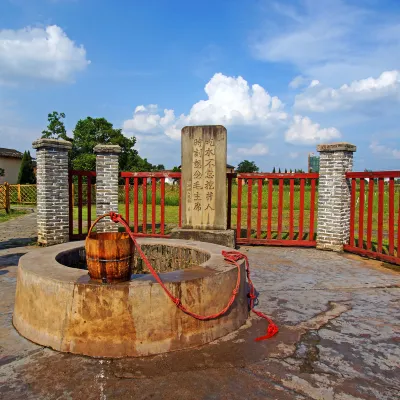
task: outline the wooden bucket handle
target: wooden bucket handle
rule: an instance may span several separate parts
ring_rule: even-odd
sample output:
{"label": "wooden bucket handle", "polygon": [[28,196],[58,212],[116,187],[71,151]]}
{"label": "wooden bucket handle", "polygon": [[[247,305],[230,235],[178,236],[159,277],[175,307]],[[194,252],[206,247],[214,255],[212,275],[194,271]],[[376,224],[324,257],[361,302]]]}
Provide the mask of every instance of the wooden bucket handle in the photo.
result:
{"label": "wooden bucket handle", "polygon": [[88,232],[87,237],[90,237],[91,232],[95,225],[102,219],[108,216],[111,217],[111,213],[107,213],[105,214],[100,216],[96,218],[96,219],[92,224]]}

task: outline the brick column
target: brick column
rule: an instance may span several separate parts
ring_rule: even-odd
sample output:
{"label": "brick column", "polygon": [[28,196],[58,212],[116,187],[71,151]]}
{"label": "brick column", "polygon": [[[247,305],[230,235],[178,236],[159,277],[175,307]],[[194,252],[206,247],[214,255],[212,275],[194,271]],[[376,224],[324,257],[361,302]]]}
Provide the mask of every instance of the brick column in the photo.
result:
{"label": "brick column", "polygon": [[317,249],[330,250],[339,252],[343,251],[343,246],[347,241],[349,237],[350,215],[351,188],[345,176],[346,172],[351,171],[353,166],[353,154],[356,150],[356,146],[348,143],[333,143],[335,144],[320,145],[316,147],[320,154],[320,164],[318,194],[318,214],[317,237]]}
{"label": "brick column", "polygon": [[[99,216],[109,212],[110,211],[118,211],[118,177],[119,173],[118,162],[121,149],[119,145],[102,145],[100,144],[95,146],[94,151],[96,155],[96,215]],[[100,221],[97,225],[97,232],[114,232],[118,231],[118,224],[114,223],[108,218],[107,218]]]}
{"label": "brick column", "polygon": [[35,150],[36,148],[37,168],[37,215],[38,237],[38,243],[45,245],[52,245],[69,242],[69,203],[68,180],[68,152],[72,147],[71,143],[65,140],[49,139],[39,139],[32,143]]}

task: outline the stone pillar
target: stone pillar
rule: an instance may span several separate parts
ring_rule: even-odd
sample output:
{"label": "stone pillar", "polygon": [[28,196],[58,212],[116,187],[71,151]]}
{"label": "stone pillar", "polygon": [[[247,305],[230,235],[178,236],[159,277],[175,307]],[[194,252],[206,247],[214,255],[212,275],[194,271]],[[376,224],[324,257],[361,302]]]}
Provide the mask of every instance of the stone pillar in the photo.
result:
{"label": "stone pillar", "polygon": [[356,150],[356,146],[348,143],[336,143],[317,146],[317,150],[320,154],[320,163],[318,197],[317,248],[323,250],[330,250],[339,252],[343,251],[343,245],[348,241],[350,229],[350,214],[351,188],[349,182],[345,177],[346,172],[352,171],[353,163],[353,154]]}
{"label": "stone pillar", "polygon": [[37,215],[38,237],[38,243],[45,245],[52,245],[69,242],[69,202],[68,179],[68,151],[72,148],[72,144],[66,140],[48,139],[39,139],[32,143],[35,150],[36,148],[37,168]]}
{"label": "stone pillar", "polygon": [[[100,144],[95,146],[94,151],[96,155],[96,215],[100,216],[111,211],[118,212],[118,186],[119,170],[118,166],[119,156],[121,149],[119,145],[102,145]],[[117,232],[119,227],[116,223],[112,222],[109,218],[105,218],[96,225],[98,232]]]}
{"label": "stone pillar", "polygon": [[224,126],[215,126],[189,126],[182,129],[182,216],[182,229],[174,230],[172,236],[176,238],[211,242],[234,248],[234,232],[227,229],[226,169],[227,155],[227,132]]}

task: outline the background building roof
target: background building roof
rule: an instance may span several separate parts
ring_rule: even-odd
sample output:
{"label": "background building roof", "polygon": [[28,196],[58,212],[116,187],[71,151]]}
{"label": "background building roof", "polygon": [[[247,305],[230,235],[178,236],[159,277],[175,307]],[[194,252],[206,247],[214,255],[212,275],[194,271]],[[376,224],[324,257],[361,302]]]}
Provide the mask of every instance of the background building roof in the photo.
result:
{"label": "background building roof", "polygon": [[0,157],[4,157],[17,158],[22,159],[23,155],[22,153],[14,149],[2,148],[0,148]]}

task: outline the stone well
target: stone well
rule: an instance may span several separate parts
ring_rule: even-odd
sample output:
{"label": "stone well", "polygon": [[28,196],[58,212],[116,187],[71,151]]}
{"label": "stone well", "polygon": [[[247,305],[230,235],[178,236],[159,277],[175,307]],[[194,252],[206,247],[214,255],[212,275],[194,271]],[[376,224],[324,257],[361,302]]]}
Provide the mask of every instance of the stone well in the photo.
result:
{"label": "stone well", "polygon": [[[202,345],[234,331],[244,324],[248,316],[244,263],[241,262],[241,286],[235,301],[226,314],[214,320],[200,321],[182,312],[167,296],[151,275],[145,273],[140,259],[135,259],[135,273],[129,282],[114,284],[103,284],[90,281],[87,271],[79,268],[84,267],[84,241],[63,244],[27,253],[19,260],[17,285],[13,324],[20,334],[32,341],[59,351],[102,357],[147,356]],[[222,309],[229,300],[237,279],[237,269],[222,258],[221,251],[229,248],[208,243],[169,239],[139,238],[138,242],[167,286],[191,311],[201,314],[212,314]]]}

